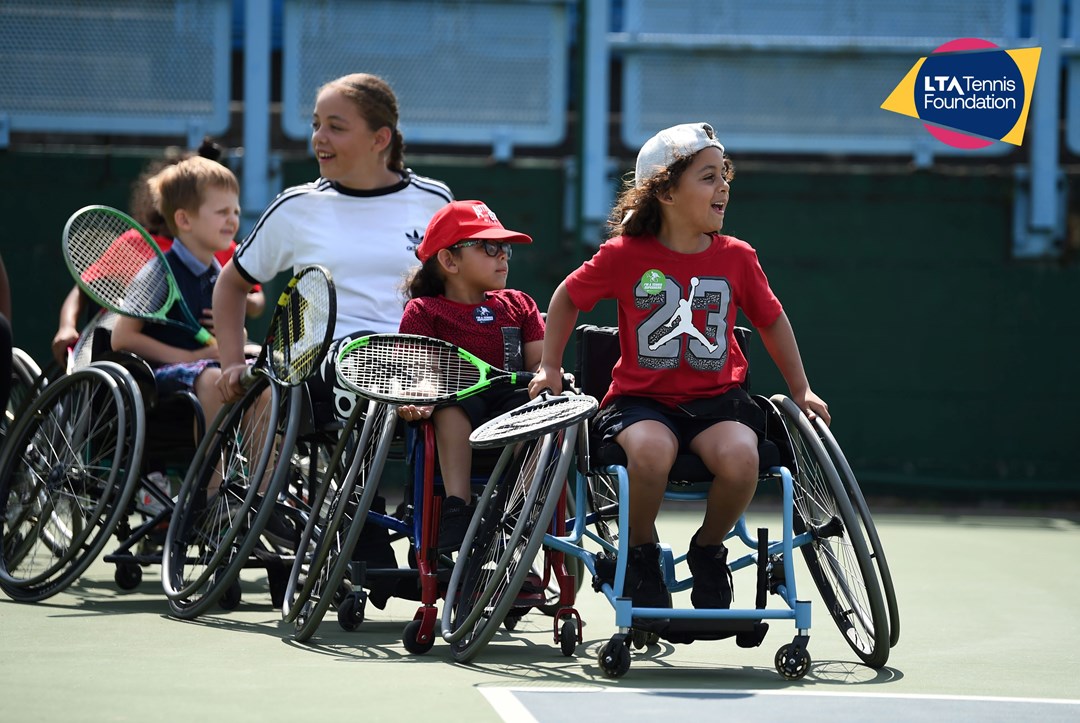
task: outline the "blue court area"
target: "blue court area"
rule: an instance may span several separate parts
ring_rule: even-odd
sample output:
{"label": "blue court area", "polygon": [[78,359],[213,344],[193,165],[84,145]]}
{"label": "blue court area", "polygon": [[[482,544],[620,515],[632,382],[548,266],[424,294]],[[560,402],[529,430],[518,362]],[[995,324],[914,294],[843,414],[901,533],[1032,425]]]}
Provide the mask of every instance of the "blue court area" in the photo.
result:
{"label": "blue court area", "polygon": [[1030,720],[1045,723],[1071,723],[1080,719],[1080,701],[908,695],[904,696],[859,694],[764,691],[722,692],[703,690],[672,690],[614,689],[596,690],[489,688],[483,692],[494,709],[507,721],[535,721],[539,723],[562,723],[570,710],[578,720],[611,720],[612,711],[619,711],[621,720],[701,720],[710,718],[728,721],[767,721],[793,718],[805,723],[829,723],[846,720],[862,720],[880,723],[908,723],[914,720],[941,721],[981,721],[985,723],[1011,723]]}

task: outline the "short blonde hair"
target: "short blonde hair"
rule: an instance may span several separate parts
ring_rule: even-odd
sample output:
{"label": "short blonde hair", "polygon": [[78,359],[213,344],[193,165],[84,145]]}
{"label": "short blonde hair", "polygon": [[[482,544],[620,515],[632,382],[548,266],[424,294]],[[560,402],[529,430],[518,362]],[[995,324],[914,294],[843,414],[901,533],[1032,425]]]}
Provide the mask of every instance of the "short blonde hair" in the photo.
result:
{"label": "short blonde hair", "polygon": [[175,214],[178,209],[196,213],[209,188],[221,189],[239,194],[239,183],[234,173],[227,167],[217,162],[198,156],[194,156],[167,167],[148,181],[157,206],[171,234],[176,235]]}

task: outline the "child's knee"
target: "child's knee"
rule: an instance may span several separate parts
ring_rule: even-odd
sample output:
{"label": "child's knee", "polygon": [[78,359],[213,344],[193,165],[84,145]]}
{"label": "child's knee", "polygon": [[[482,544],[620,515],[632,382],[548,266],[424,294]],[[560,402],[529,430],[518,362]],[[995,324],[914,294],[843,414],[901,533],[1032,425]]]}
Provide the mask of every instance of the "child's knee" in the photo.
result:
{"label": "child's knee", "polygon": [[654,434],[642,434],[633,438],[624,446],[628,462],[628,468],[641,473],[661,475],[667,475],[674,463],[678,452],[678,442],[674,435]]}

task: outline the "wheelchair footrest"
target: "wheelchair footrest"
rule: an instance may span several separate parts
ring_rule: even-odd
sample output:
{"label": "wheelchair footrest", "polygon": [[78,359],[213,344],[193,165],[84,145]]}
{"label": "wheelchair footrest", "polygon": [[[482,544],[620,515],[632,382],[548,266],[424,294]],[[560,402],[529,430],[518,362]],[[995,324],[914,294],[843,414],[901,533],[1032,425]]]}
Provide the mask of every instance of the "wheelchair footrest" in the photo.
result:
{"label": "wheelchair footrest", "polygon": [[656,634],[661,639],[678,644],[687,644],[699,640],[717,640],[735,637],[737,646],[744,648],[750,648],[759,646],[767,634],[769,627],[768,623],[753,619],[739,620],[673,619],[634,619],[633,624],[634,629]]}

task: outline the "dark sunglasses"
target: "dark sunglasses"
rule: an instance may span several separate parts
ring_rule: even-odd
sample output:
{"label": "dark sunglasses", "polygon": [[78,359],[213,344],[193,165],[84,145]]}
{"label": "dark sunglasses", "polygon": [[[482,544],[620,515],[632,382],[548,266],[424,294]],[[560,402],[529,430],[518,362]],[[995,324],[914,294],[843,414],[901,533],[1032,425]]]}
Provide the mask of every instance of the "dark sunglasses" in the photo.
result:
{"label": "dark sunglasses", "polygon": [[508,261],[512,256],[512,244],[508,242],[495,242],[487,240],[477,239],[471,239],[456,243],[450,248],[465,248],[478,245],[483,245],[484,252],[490,257],[496,258],[500,253],[504,253]]}

